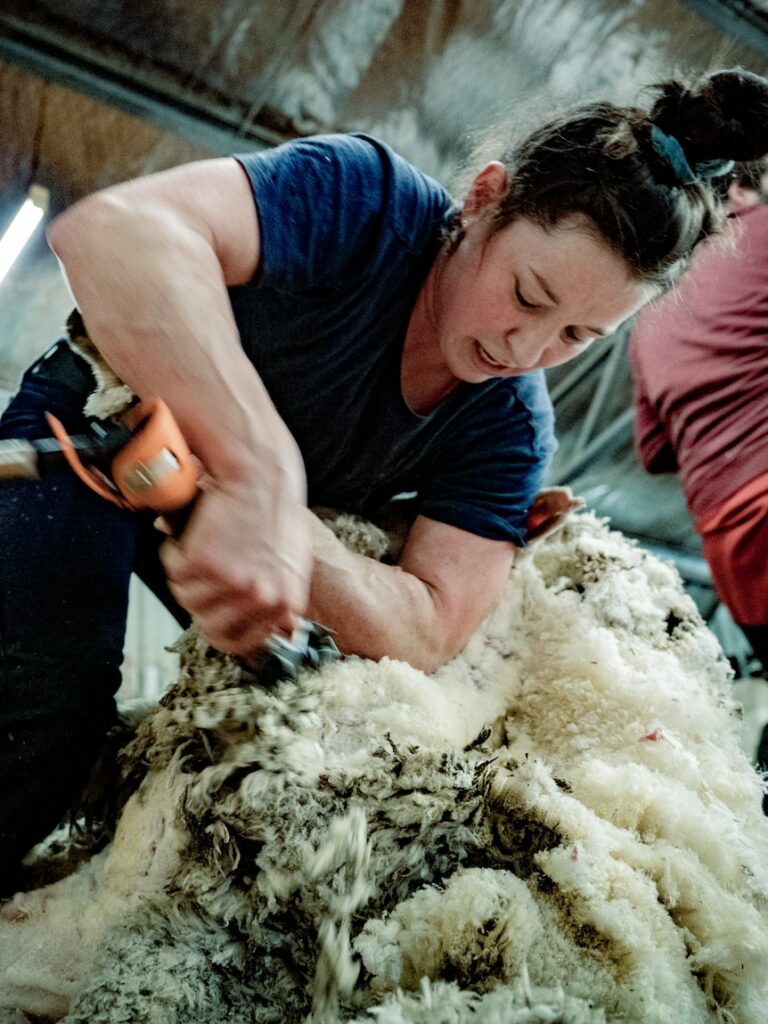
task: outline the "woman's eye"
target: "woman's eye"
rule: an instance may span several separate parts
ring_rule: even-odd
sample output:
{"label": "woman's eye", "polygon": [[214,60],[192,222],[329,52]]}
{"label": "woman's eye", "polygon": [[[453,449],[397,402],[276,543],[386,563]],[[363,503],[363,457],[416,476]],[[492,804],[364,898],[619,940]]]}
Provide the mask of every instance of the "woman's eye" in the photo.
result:
{"label": "woman's eye", "polygon": [[573,345],[583,344],[590,340],[589,338],[584,338],[579,336],[574,328],[568,325],[563,332],[563,337],[566,343]]}
{"label": "woman's eye", "polygon": [[519,285],[516,285],[515,290],[516,299],[521,306],[526,309],[534,309],[538,308],[538,304],[530,301],[524,296],[520,289]]}

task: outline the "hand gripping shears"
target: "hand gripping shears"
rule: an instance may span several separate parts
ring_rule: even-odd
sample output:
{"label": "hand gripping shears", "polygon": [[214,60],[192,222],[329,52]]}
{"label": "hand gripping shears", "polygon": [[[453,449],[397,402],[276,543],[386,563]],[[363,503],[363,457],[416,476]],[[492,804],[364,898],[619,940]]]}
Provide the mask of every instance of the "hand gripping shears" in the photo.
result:
{"label": "hand gripping shears", "polygon": [[[176,531],[180,532],[198,492],[198,466],[168,406],[160,399],[147,399],[133,406],[119,421],[92,420],[88,434],[70,436],[60,421],[50,413],[46,415],[54,437],[36,440],[16,439],[0,441],[0,480],[24,478],[36,479],[70,469],[89,487],[102,497],[123,508],[139,511],[150,509],[166,517]],[[281,678],[295,679],[302,667],[319,665],[341,656],[327,628],[301,618],[289,638],[274,633],[265,640],[264,651],[274,659],[271,674],[274,682]]]}

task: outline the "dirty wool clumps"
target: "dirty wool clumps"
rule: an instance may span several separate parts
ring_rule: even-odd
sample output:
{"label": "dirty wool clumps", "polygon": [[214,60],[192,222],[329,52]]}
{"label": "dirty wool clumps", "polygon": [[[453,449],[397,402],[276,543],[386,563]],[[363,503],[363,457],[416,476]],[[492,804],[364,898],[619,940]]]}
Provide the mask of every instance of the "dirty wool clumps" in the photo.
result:
{"label": "dirty wool clumps", "polygon": [[267,689],[235,660],[217,655],[192,633],[180,640],[181,674],[159,705],[147,712],[120,757],[123,786],[131,792],[111,844],[55,885],[15,897],[0,914],[0,1001],[15,1024],[33,1015],[70,1024],[345,1021],[385,1024],[595,1024],[599,1022],[763,1024],[768,990],[768,828],[761,812],[761,781],[739,749],[728,665],[672,570],[585,513],[528,550],[513,571],[502,602],[456,659],[430,678],[404,663],[351,658]]}

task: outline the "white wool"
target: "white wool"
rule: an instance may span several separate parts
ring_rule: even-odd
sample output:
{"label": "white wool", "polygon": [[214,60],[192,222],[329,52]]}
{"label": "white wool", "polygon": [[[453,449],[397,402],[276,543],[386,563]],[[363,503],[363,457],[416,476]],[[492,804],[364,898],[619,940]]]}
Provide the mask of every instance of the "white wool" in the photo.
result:
{"label": "white wool", "polygon": [[[366,967],[374,976],[374,987],[384,993],[397,987],[415,991],[422,976],[434,982],[447,975],[463,987],[468,976],[474,977],[473,989],[483,992],[503,988],[510,979],[529,979],[545,987],[555,970],[568,980],[568,990],[575,1003],[582,1007],[612,995],[615,987],[610,970],[595,961],[586,950],[580,950],[564,937],[557,909],[540,900],[512,872],[483,869],[461,870],[449,880],[445,890],[425,889],[400,905],[388,919],[369,921],[354,943]],[[498,1006],[517,1006],[528,985],[518,985],[506,989],[506,997]],[[562,1012],[563,991],[556,993],[549,989],[548,996]],[[604,1019],[602,1011],[582,1019]]]}
{"label": "white wool", "polygon": [[[184,641],[182,678],[155,712],[145,718],[123,756],[127,773],[147,772],[147,781],[127,809],[112,848],[36,902],[31,894],[27,920],[0,920],[0,1005],[33,1010],[28,991],[13,982],[19,935],[39,943],[26,971],[53,1008],[70,1006],[70,1024],[172,1019],[179,1024],[205,1019],[227,1024],[299,1022],[314,1008],[316,1020],[336,1021],[369,1010],[381,1022],[629,1024],[763,1024],[768,991],[768,826],[761,812],[761,782],[738,747],[730,668],[671,570],[586,514],[518,559],[502,601],[457,659],[430,678],[401,662],[349,659],[266,691],[192,637]],[[44,966],[52,947],[79,950],[68,979]],[[70,933],[87,891],[94,939],[80,943]],[[350,994],[356,972],[353,947],[364,969]]]}
{"label": "white wool", "polygon": [[480,997],[451,983],[439,982],[430,985],[424,978],[417,996],[400,991],[384,1000],[382,1004],[371,1009],[370,1016],[356,1019],[352,1024],[369,1024],[373,1019],[378,1024],[605,1024],[606,1019],[603,1011],[592,1006],[589,1001],[583,1001],[568,995],[561,989],[532,986],[525,975],[513,985],[500,985],[493,991]]}
{"label": "white wool", "polygon": [[338,755],[363,750],[389,733],[400,742],[415,743],[432,747],[446,746],[460,749],[475,739],[485,725],[497,719],[512,702],[519,687],[519,669],[512,663],[502,666],[491,686],[483,686],[482,664],[484,659],[479,657],[469,674],[443,670],[429,677],[405,663],[385,658],[375,664],[363,664],[357,659],[349,659],[324,673],[324,748]]}
{"label": "white wool", "polygon": [[[386,919],[369,921],[354,944],[367,970],[392,987],[417,988],[423,975],[436,981],[449,970],[454,978],[463,965],[481,959],[485,944],[494,946],[494,966],[512,976],[517,975],[526,963],[530,950],[545,940],[544,930],[535,902],[524,883],[512,873],[481,869],[458,871],[443,890],[425,888],[403,903]],[[481,988],[494,987],[492,974]]]}
{"label": "white wool", "polygon": [[154,896],[177,867],[184,840],[178,818],[184,785],[176,764],[171,770],[150,775],[125,806],[112,846],[96,856],[80,870],[53,885],[14,897],[0,912],[0,1009],[22,1008],[29,1013],[56,1020],[63,1017],[77,985],[78,965],[96,956],[102,938]]}

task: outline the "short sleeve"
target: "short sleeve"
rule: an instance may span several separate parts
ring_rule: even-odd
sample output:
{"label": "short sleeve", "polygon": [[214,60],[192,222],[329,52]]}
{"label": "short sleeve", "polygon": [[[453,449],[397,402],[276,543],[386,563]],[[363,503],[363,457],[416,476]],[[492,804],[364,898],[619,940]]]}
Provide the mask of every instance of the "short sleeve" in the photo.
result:
{"label": "short sleeve", "polygon": [[465,432],[451,444],[441,459],[438,470],[420,491],[419,512],[425,516],[491,539],[510,540],[522,548],[526,543],[525,519],[542,484],[556,447],[553,412],[543,375],[539,372],[499,382],[490,401],[474,412]]}
{"label": "short sleeve", "polygon": [[395,232],[407,246],[412,232],[414,245],[419,246],[429,224],[442,218],[449,200],[444,190],[377,140],[365,135],[337,134],[292,141],[271,150],[237,156],[251,184],[259,222],[261,242],[261,263],[254,282],[289,292],[348,283],[382,248],[382,232]]}

